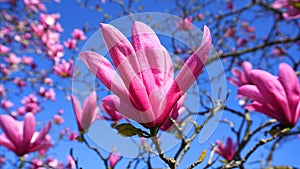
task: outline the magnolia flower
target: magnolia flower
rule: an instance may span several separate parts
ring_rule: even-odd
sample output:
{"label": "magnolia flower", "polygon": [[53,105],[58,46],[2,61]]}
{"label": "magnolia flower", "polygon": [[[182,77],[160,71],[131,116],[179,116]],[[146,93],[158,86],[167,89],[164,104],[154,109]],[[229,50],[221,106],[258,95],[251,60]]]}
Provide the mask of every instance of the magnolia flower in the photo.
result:
{"label": "magnolia flower", "polygon": [[33,58],[32,57],[24,56],[23,55],[22,60],[23,64],[28,65],[32,64],[33,62]]}
{"label": "magnolia flower", "polygon": [[40,132],[35,132],[35,118],[33,114],[31,113],[27,113],[24,118],[24,121],[18,121],[8,115],[0,115],[0,126],[2,130],[4,133],[0,135],[0,145],[1,145],[7,148],[15,153],[16,155],[21,156],[28,153],[37,151],[42,150],[46,150],[52,146],[51,139],[49,139],[50,135],[47,135],[51,127],[51,123],[49,121],[46,125]]}
{"label": "magnolia flower", "polygon": [[7,54],[11,49],[8,47],[1,44],[0,45],[0,54]]}
{"label": "magnolia flower", "polygon": [[83,31],[79,29],[74,29],[74,31],[72,33],[72,37],[76,40],[85,40],[86,38],[86,36],[85,36]]}
{"label": "magnolia flower", "polygon": [[159,127],[163,125],[167,119],[171,116],[172,110],[176,105],[178,101],[185,93],[197,78],[201,72],[210,50],[211,40],[209,29],[205,26],[203,35],[202,44],[190,57],[185,63],[175,79],[174,78],[174,72],[171,59],[165,48],[161,45],[159,40],[154,31],[142,22],[135,22],[132,31],[132,45],[129,41],[121,32],[112,26],[107,24],[101,24],[101,29],[104,40],[114,64],[120,74],[117,74],[114,68],[108,60],[103,56],[97,53],[90,51],[82,52],[80,56],[88,67],[106,87],[112,91],[119,99],[114,100],[116,106],[120,113],[129,118],[141,124],[147,128]]}
{"label": "magnolia flower", "polygon": [[226,141],[226,145],[225,145],[218,140],[216,142],[219,147],[218,148],[216,152],[218,154],[228,161],[231,161],[234,157],[236,151],[237,145],[236,141],[234,144],[233,142],[231,138],[232,137],[228,137]]}
{"label": "magnolia flower", "polygon": [[82,108],[78,99],[77,99],[73,94],[71,98],[73,105],[73,107],[75,114],[78,126],[79,131],[87,131],[91,124],[95,121],[96,117],[99,112],[99,110],[97,106],[97,96],[95,91],[94,91],[87,97],[86,97],[83,103]]}
{"label": "magnolia flower", "polygon": [[114,168],[117,163],[120,159],[121,155],[120,157],[120,153],[114,154],[115,153],[111,153],[109,157],[109,161],[111,169],[112,168]]}
{"label": "magnolia flower", "polygon": [[182,30],[186,30],[188,31],[193,29],[192,20],[193,22],[193,17],[188,17],[190,18],[184,18],[177,23],[177,25],[178,29]]}
{"label": "magnolia flower", "polygon": [[68,63],[66,60],[62,59],[61,62],[61,64],[55,64],[53,67],[54,72],[58,75],[62,77],[71,77],[73,72],[73,62],[71,59]]}
{"label": "magnolia flower", "polygon": [[273,8],[280,9],[280,8],[284,8],[287,10],[283,13],[283,17],[286,19],[296,19],[300,17],[300,0],[275,0],[275,1],[272,5]]}
{"label": "magnolia flower", "polygon": [[7,109],[13,107],[14,105],[11,101],[4,99],[1,101],[1,106],[5,109]]}
{"label": "magnolia flower", "polygon": [[281,63],[279,66],[279,72],[278,77],[274,76],[267,72],[262,70],[251,70],[249,77],[253,84],[251,85],[243,85],[238,89],[238,93],[252,99],[253,101],[252,103],[246,106],[247,109],[257,111],[266,114],[266,115],[276,119],[281,123],[290,127],[295,126],[299,118],[300,114],[300,90],[298,78],[294,70],[287,64]]}
{"label": "magnolia flower", "polygon": [[68,49],[75,49],[76,47],[77,41],[74,39],[68,39],[68,40],[64,42],[64,46]]}
{"label": "magnolia flower", "polygon": [[232,69],[232,73],[236,78],[229,77],[228,79],[230,83],[238,87],[244,85],[248,84],[252,84],[252,83],[249,76],[250,73],[253,68],[251,63],[246,61],[245,60],[242,64],[242,70],[241,70],[234,68]]}

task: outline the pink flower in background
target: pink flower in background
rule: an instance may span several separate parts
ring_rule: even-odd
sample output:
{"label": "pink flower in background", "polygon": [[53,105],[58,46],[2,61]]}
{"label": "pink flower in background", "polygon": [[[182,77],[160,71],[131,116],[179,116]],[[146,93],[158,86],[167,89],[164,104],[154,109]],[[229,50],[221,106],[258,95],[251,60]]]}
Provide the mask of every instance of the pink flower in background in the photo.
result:
{"label": "pink flower in background", "polygon": [[278,46],[277,46],[273,48],[273,52],[272,50],[274,56],[282,56],[286,54],[286,53],[285,49],[282,48]]}
{"label": "pink flower in background", "polygon": [[54,26],[56,22],[60,17],[60,14],[59,13],[53,14],[47,14],[41,13],[40,16],[40,20],[44,25],[49,26]]}
{"label": "pink flower in background", "polygon": [[24,106],[21,107],[17,110],[19,115],[22,115],[27,112],[29,113],[30,112],[35,114],[39,112],[41,110],[40,103],[39,103],[37,98],[34,94],[30,94],[29,96],[24,97],[21,101],[21,102]]}
{"label": "pink flower in background", "polygon": [[23,79],[22,79],[18,77],[16,77],[13,81],[15,85],[16,85],[20,88],[21,88],[28,85],[27,84]]}
{"label": "pink flower in background", "polygon": [[54,59],[62,57],[64,54],[63,47],[64,46],[58,43],[55,44],[53,44],[47,45],[48,49],[47,53],[50,58]]}
{"label": "pink flower in background", "polygon": [[44,11],[46,11],[46,9],[45,5],[40,2],[40,0],[23,0],[25,5],[26,5],[26,7],[35,12],[38,12],[39,10]]}
{"label": "pink flower in background", "polygon": [[193,17],[187,17],[189,18],[184,18],[177,23],[177,25],[178,29],[182,30],[186,30],[188,31],[193,29],[193,23],[192,25]]}
{"label": "pink flower in background", "polygon": [[242,64],[242,70],[241,70],[234,68],[231,70],[233,75],[235,76],[235,78],[231,77],[228,78],[229,82],[234,85],[238,87],[244,85],[248,84],[252,84],[251,80],[249,76],[249,75],[253,68],[251,63],[246,61],[245,60]]}
{"label": "pink flower in background", "polygon": [[73,157],[72,157],[68,155],[67,158],[67,162],[68,162],[66,166],[67,169],[75,169],[76,165],[74,160]]}
{"label": "pink flower in background", "polygon": [[72,98],[73,107],[75,114],[78,126],[79,131],[87,131],[90,126],[95,120],[99,112],[99,109],[97,105],[97,96],[95,91],[94,91],[87,97],[86,97],[84,101],[82,107],[78,99],[77,99],[73,94],[71,98]]}
{"label": "pink flower in background", "polygon": [[54,115],[53,120],[54,118],[54,122],[57,124],[61,124],[64,123],[64,120],[62,116],[60,115],[56,115],[58,114]]}
{"label": "pink flower in background", "polygon": [[231,137],[228,137],[226,141],[226,145],[225,145],[218,140],[216,142],[219,147],[218,148],[216,152],[218,154],[228,161],[234,160],[233,159],[236,151],[237,145],[236,141],[234,144]]}
{"label": "pink flower in background", "polygon": [[75,49],[76,47],[77,41],[74,39],[68,39],[68,40],[64,42],[64,46],[68,49]]}
{"label": "pink flower in background", "polygon": [[11,53],[10,53],[8,57],[4,58],[5,61],[11,65],[18,64],[21,62],[21,58],[17,57],[15,54]]}
{"label": "pink flower in background", "polygon": [[1,101],[1,107],[4,107],[2,108],[7,109],[13,107],[14,105],[11,101],[4,99]]}
{"label": "pink flower in background", "polygon": [[33,58],[32,57],[24,56],[23,55],[22,60],[23,64],[28,65],[32,64],[33,62]]}
{"label": "pink flower in background", "polygon": [[11,49],[8,47],[1,44],[0,45],[0,54],[8,54],[6,53],[10,52]]}
{"label": "pink flower in background", "polygon": [[116,153],[111,153],[109,157],[109,163],[111,168],[114,168],[117,163],[120,159],[121,158],[120,153],[114,154]]}
{"label": "pink flower in background", "polygon": [[280,9],[282,8],[285,9],[285,13],[284,11],[283,16],[285,19],[296,19],[300,17],[300,0],[275,0],[273,4],[272,5],[273,8]]}
{"label": "pink flower in background", "polygon": [[74,31],[72,33],[72,37],[76,40],[86,40],[86,36],[85,36],[83,31],[79,29],[74,29]]}
{"label": "pink flower in background", "polygon": [[55,91],[51,88],[47,91],[45,87],[40,87],[40,89],[39,94],[43,97],[51,100],[54,101],[56,100],[55,95],[56,97]]}
{"label": "pink flower in background", "polygon": [[226,2],[226,6],[228,10],[233,10],[234,8],[234,1],[232,0],[227,0]]}
{"label": "pink flower in background", "polygon": [[53,80],[50,78],[46,78],[43,80],[43,84],[44,83],[48,85],[52,85],[53,84]]}
{"label": "pink flower in background", "polygon": [[281,63],[279,66],[279,70],[278,77],[274,76],[266,71],[260,70],[252,70],[250,73],[250,79],[253,84],[251,85],[243,85],[238,89],[238,93],[252,99],[254,101],[247,106],[246,109],[257,111],[266,114],[266,115],[276,119],[281,123],[290,127],[295,126],[299,118],[300,114],[300,90],[298,78],[294,70],[287,64]]}
{"label": "pink flower in background", "polygon": [[236,33],[236,29],[234,28],[227,28],[225,32],[224,37],[228,37],[226,38],[230,37],[234,37],[235,33]]}
{"label": "pink flower in background", "polygon": [[58,63],[53,66],[54,72],[58,75],[62,77],[72,77],[73,71],[73,62],[71,59],[68,63],[66,60],[62,59],[60,64]]}
{"label": "pink flower in background", "polygon": [[132,31],[132,45],[129,41],[123,34],[111,25],[101,24],[102,35],[115,65],[118,69],[120,76],[116,73],[114,68],[108,60],[103,56],[97,53],[89,51],[81,53],[81,57],[89,69],[102,81],[104,85],[112,91],[119,99],[114,100],[116,108],[126,117],[138,122],[147,128],[161,127],[170,116],[178,101],[185,93],[201,72],[210,50],[211,40],[209,29],[205,26],[204,29],[202,44],[190,57],[185,63],[175,79],[174,78],[174,72],[171,59],[165,48],[161,45],[159,40],[154,31],[142,22],[135,22]]}
{"label": "pink flower in background", "polygon": [[34,115],[31,113],[27,113],[24,118],[24,121],[18,121],[8,115],[0,115],[0,126],[2,130],[4,133],[0,135],[0,145],[1,145],[14,152],[16,155],[21,156],[28,153],[37,151],[42,150],[46,150],[52,146],[51,140],[49,140],[49,135],[47,136],[48,133],[51,127],[51,123],[49,121],[46,125],[40,132],[36,132],[35,129],[35,124],[36,124]]}

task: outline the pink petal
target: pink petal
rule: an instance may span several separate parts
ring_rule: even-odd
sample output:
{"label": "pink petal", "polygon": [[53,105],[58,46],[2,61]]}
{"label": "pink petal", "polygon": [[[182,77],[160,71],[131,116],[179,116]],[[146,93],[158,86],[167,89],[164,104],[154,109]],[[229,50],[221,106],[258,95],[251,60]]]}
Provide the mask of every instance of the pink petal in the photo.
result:
{"label": "pink petal", "polygon": [[76,119],[78,126],[78,127],[80,131],[83,130],[83,129],[80,122],[82,117],[82,112],[81,105],[78,99],[73,95],[72,94],[71,99],[72,103],[75,114]]}
{"label": "pink petal", "polygon": [[107,59],[101,55],[97,53],[89,51],[81,52],[80,56],[87,66],[96,76],[105,86],[121,98],[125,100],[128,100],[129,93],[120,77],[116,72],[113,67]]}
{"label": "pink petal", "polygon": [[287,7],[289,4],[290,0],[275,0],[275,1],[272,5],[273,8],[280,8]]}
{"label": "pink petal", "polygon": [[51,122],[48,122],[44,128],[40,131],[39,132],[37,138],[35,140],[31,140],[31,148],[33,148],[37,146],[39,146],[39,144],[40,144],[44,141],[46,136],[49,132],[51,128]]}
{"label": "pink petal", "polygon": [[178,87],[182,94],[185,93],[192,84],[198,77],[201,72],[208,57],[210,49],[211,43],[211,37],[209,29],[205,25],[201,46],[191,55],[182,68],[178,74],[176,78],[177,85],[179,85]]}
{"label": "pink petal", "polygon": [[27,150],[27,149],[29,145],[33,135],[35,131],[35,118],[33,114],[31,113],[27,113],[25,116],[24,122],[23,135],[23,143],[22,141],[23,148]]}
{"label": "pink petal", "polygon": [[0,125],[5,135],[15,146],[16,147],[21,144],[20,139],[20,134],[21,136],[20,129],[21,125],[17,123],[19,122],[17,121],[10,116],[8,115],[0,115]]}
{"label": "pink petal", "polygon": [[[132,29],[132,44],[136,52],[139,63],[140,70],[143,71],[142,77],[147,90],[148,94],[157,87],[161,88],[162,86],[166,84],[170,77],[173,78],[174,74],[173,69],[172,62],[168,52],[166,50],[161,44],[156,34],[150,27],[145,24],[141,22],[136,21]],[[149,73],[144,73],[145,68],[151,71],[145,71]]]}
{"label": "pink petal", "polygon": [[282,85],[285,91],[287,98],[287,102],[288,102],[292,118],[292,123],[295,125],[298,120],[299,116],[299,112],[297,112],[297,108],[299,104],[300,100],[300,90],[298,78],[295,71],[287,64],[283,63],[279,65],[279,71],[278,75],[279,77],[278,79]]}
{"label": "pink petal", "polygon": [[[271,109],[266,106],[265,105],[255,101],[250,104],[245,107],[249,110],[252,110],[263,113],[264,114],[272,118],[279,119],[280,119],[280,117],[278,113],[279,112],[277,112],[273,109]],[[283,122],[285,121],[280,121]]]}
{"label": "pink petal", "polygon": [[82,114],[80,121],[80,122],[82,126],[85,130],[89,130],[88,129],[95,119],[97,114],[98,114],[97,101],[97,96],[95,91],[93,91],[85,100],[83,105]]}
{"label": "pink petal", "polygon": [[11,142],[6,136],[7,135],[1,134],[0,137],[0,145],[1,145],[14,152],[17,153],[17,149],[15,145],[13,145],[15,144]]}

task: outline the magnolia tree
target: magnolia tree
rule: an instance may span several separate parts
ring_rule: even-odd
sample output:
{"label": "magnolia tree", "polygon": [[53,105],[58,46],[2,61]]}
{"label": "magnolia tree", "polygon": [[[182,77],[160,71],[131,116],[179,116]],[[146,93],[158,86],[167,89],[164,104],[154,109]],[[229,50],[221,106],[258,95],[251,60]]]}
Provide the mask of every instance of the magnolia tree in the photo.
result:
{"label": "magnolia tree", "polygon": [[300,37],[299,33],[300,1],[294,0],[271,0],[221,1],[215,0],[193,1],[124,1],[120,0],[102,1],[83,0],[62,2],[58,0],[53,1],[31,0],[0,0],[1,15],[0,20],[0,71],[1,75],[0,90],[1,111],[0,120],[1,133],[0,138],[0,168],[70,168],[199,168],[295,168],[300,165],[298,158],[300,129],[297,124],[300,116],[300,97],[299,72],[300,68],[299,47]]}

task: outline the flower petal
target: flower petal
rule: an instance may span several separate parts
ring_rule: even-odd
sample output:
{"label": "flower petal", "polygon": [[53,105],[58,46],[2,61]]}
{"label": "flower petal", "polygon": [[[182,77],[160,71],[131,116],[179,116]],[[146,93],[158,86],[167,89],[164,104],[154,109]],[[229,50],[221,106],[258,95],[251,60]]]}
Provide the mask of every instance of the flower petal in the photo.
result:
{"label": "flower petal", "polygon": [[19,122],[17,121],[10,116],[8,115],[0,115],[0,125],[5,135],[15,146],[16,147],[22,143],[20,143],[20,139],[21,131],[20,133],[21,127],[20,129],[21,125],[17,123]]}
{"label": "flower petal", "polygon": [[27,150],[30,144],[30,142],[35,131],[35,118],[33,114],[31,113],[27,113],[25,116],[23,130],[23,141],[21,145],[23,146],[22,148],[26,150],[27,153]]}
{"label": "flower petal", "polygon": [[201,46],[191,55],[182,68],[178,74],[175,80],[182,94],[183,95],[197,78],[201,72],[208,57],[211,45],[211,37],[209,29],[205,25]]}
{"label": "flower petal", "polygon": [[50,129],[51,129],[51,122],[48,122],[44,128],[40,131],[39,132],[37,138],[35,140],[31,140],[31,148],[32,148],[39,145],[39,143],[40,145],[42,141],[45,140],[46,135],[48,134]]}
{"label": "flower petal", "polygon": [[299,112],[297,112],[297,108],[300,103],[300,90],[298,78],[295,71],[287,64],[283,63],[279,65],[279,71],[278,75],[279,77],[278,79],[282,85],[286,93],[289,106],[291,113],[293,124],[295,125],[298,120],[299,116]]}
{"label": "flower petal", "polygon": [[88,130],[88,129],[95,119],[97,114],[98,114],[99,110],[97,106],[97,96],[95,91],[93,91],[84,101],[82,111],[82,116],[80,120],[81,126],[82,126],[84,130]]}
{"label": "flower petal", "polygon": [[105,86],[117,95],[123,99],[127,98],[126,100],[128,100],[128,95],[129,95],[128,91],[119,75],[117,74],[113,67],[107,59],[101,55],[97,53],[90,51],[85,51],[80,54],[80,56],[87,66],[96,76]]}

